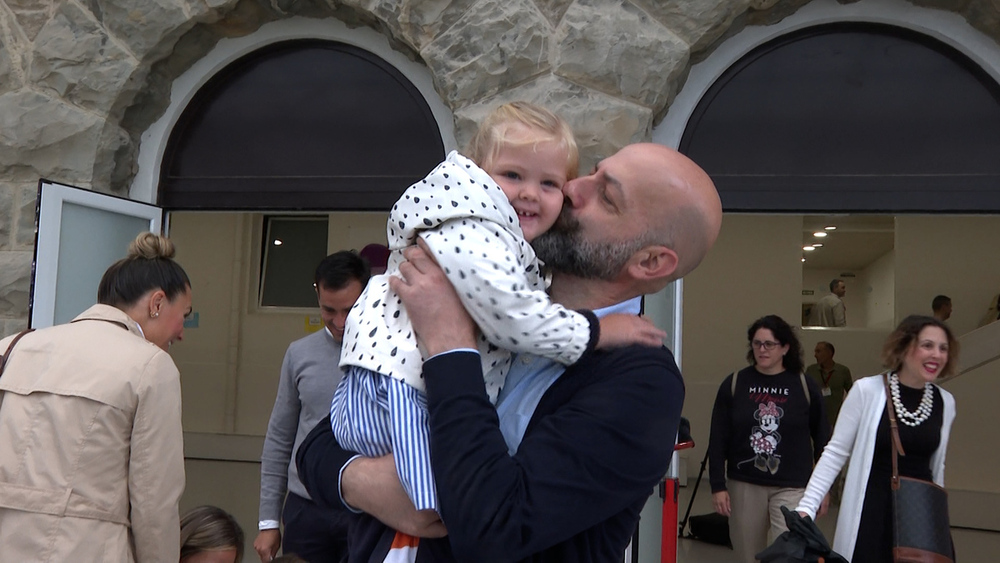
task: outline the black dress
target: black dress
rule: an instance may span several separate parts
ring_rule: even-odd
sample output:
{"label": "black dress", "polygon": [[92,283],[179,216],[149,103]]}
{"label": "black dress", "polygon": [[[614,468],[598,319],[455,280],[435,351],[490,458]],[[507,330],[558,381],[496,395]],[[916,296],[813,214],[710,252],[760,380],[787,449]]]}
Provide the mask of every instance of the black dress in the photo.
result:
{"label": "black dress", "polygon": [[[892,470],[892,452],[888,414],[885,408],[877,431],[872,466],[866,490],[852,563],[884,563],[892,561],[893,533],[892,529],[893,511],[890,485]],[[928,419],[915,427],[908,426],[897,419],[901,443],[906,455],[898,457],[898,469],[901,476],[933,481],[931,459],[940,443],[944,406],[942,397],[935,386],[932,412]],[[914,389],[900,384],[900,400],[909,412],[915,412],[923,396],[923,389]]]}

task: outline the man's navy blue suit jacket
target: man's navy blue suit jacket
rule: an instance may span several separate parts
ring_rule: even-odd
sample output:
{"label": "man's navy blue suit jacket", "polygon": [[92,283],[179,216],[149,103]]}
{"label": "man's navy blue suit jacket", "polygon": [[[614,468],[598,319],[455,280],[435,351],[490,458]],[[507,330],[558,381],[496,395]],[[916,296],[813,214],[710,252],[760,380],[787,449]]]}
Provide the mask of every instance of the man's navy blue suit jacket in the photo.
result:
{"label": "man's navy blue suit jacket", "polygon": [[[499,428],[495,407],[487,400],[478,353],[458,352],[436,356],[423,364],[430,416],[432,464],[437,483],[441,516],[450,534],[442,540],[421,539],[417,562],[446,561],[620,562],[646,500],[668,469],[683,403],[684,385],[672,354],[665,348],[633,346],[590,352],[573,365],[546,391],[532,416],[516,455],[510,456]],[[300,447],[297,457],[299,475],[313,499],[322,505],[342,507],[338,489],[339,471],[353,454],[339,449],[327,423],[321,422]],[[380,561],[395,533],[367,515],[359,515],[352,525],[350,561]]]}

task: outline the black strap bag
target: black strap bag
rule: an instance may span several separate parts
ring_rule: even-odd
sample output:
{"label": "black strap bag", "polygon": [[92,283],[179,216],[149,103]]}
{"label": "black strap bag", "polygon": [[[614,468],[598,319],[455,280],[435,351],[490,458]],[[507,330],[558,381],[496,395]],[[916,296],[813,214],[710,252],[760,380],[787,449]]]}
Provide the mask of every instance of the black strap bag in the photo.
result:
{"label": "black strap bag", "polygon": [[30,332],[34,331],[34,329],[25,329],[25,330],[16,335],[11,341],[4,355],[0,356],[0,376],[2,376],[7,360],[10,354],[14,347],[20,339]]}
{"label": "black strap bag", "polygon": [[891,397],[887,372],[883,376],[886,392],[893,450],[891,484],[893,504],[893,528],[894,532],[893,559],[894,563],[953,563],[953,553],[946,490],[935,483],[919,479],[898,476],[898,455],[905,455],[899,436],[895,410]]}

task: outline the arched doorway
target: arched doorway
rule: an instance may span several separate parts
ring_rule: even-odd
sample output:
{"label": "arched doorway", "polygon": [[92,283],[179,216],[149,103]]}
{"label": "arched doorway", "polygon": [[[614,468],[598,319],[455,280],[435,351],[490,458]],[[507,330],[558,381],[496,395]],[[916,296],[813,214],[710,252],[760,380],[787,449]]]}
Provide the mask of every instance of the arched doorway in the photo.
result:
{"label": "arched doorway", "polygon": [[804,28],[757,47],[725,71],[702,98],[689,119],[679,149],[701,164],[716,180],[726,211],[911,212],[917,211],[1000,212],[1000,86],[974,63],[950,46],[920,33],[893,26],[863,23],[840,23]]}
{"label": "arched doorway", "polygon": [[[685,151],[710,172],[720,189],[727,214],[719,242],[701,267],[685,280],[684,311],[685,375],[690,391],[685,403],[694,429],[706,427],[717,385],[746,354],[746,326],[764,314],[777,314],[794,324],[801,323],[802,306],[827,294],[829,281],[848,273],[848,329],[802,329],[806,363],[813,363],[810,352],[820,339],[836,344],[838,362],[850,366],[856,378],[878,373],[880,345],[899,319],[911,313],[929,314],[934,295],[960,295],[969,308],[948,322],[959,335],[973,331],[996,290],[1000,269],[988,249],[1000,229],[1000,91],[996,72],[997,44],[975,43],[973,29],[958,29],[949,39],[915,25],[890,25],[885,14],[866,14],[867,21],[840,21],[832,7],[810,26],[802,16],[783,30],[763,28],[748,31],[762,42],[735,36],[704,61],[713,68],[692,69],[691,78],[654,138]],[[994,482],[979,471],[984,461],[974,445],[985,437],[973,425],[958,421],[952,431],[948,455],[953,525],[996,530],[1000,524],[974,500],[996,494]],[[830,239],[850,237],[858,220],[890,244],[856,266],[812,266],[813,257],[832,248]],[[995,395],[996,361],[947,385],[973,416],[995,418],[979,398]],[[804,252],[805,240],[838,220],[838,228],[815,253]],[[832,223],[810,223],[813,215],[833,216]],[[872,213],[890,214],[885,219],[870,221]]]}
{"label": "arched doorway", "polygon": [[171,132],[162,164],[158,202],[169,208],[202,209],[262,209],[387,210],[399,194],[444,157],[444,146],[432,112],[417,89],[391,65],[364,49],[333,41],[301,40],[276,43],[243,57],[227,66],[196,93]]}
{"label": "arched doorway", "polygon": [[[450,116],[430,86],[429,74],[368,30],[339,29],[335,22],[287,21],[265,26],[257,34],[221,44],[175,82],[170,109],[150,130],[134,192],[147,180],[156,187],[150,195],[169,212],[170,236],[178,246],[178,261],[187,269],[199,298],[182,346],[171,351],[181,372],[188,482],[183,504],[225,505],[245,526],[256,521],[260,450],[275,396],[283,356],[290,343],[321,327],[311,280],[317,261],[328,253],[385,241],[385,213],[402,191],[436,165],[453,142]],[[304,293],[307,299],[276,300],[264,291],[266,276],[268,285],[278,278]],[[283,260],[271,259],[285,251]]]}

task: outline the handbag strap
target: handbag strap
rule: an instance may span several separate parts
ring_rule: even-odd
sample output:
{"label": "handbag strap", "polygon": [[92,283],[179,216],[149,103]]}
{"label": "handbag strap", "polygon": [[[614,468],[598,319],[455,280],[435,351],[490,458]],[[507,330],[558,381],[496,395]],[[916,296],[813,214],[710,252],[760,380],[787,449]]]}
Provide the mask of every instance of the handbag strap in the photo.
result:
{"label": "handbag strap", "polygon": [[892,468],[891,487],[894,491],[899,489],[898,455],[905,455],[900,439],[898,429],[895,410],[892,400],[889,382],[889,371],[883,372],[883,381],[885,388],[887,404],[887,408],[890,424],[890,430],[892,450]]}
{"label": "handbag strap", "polygon": [[34,329],[26,329],[22,331],[13,338],[3,356],[0,356],[0,376],[2,376],[7,360],[12,350],[19,340],[28,333],[34,331]]}

